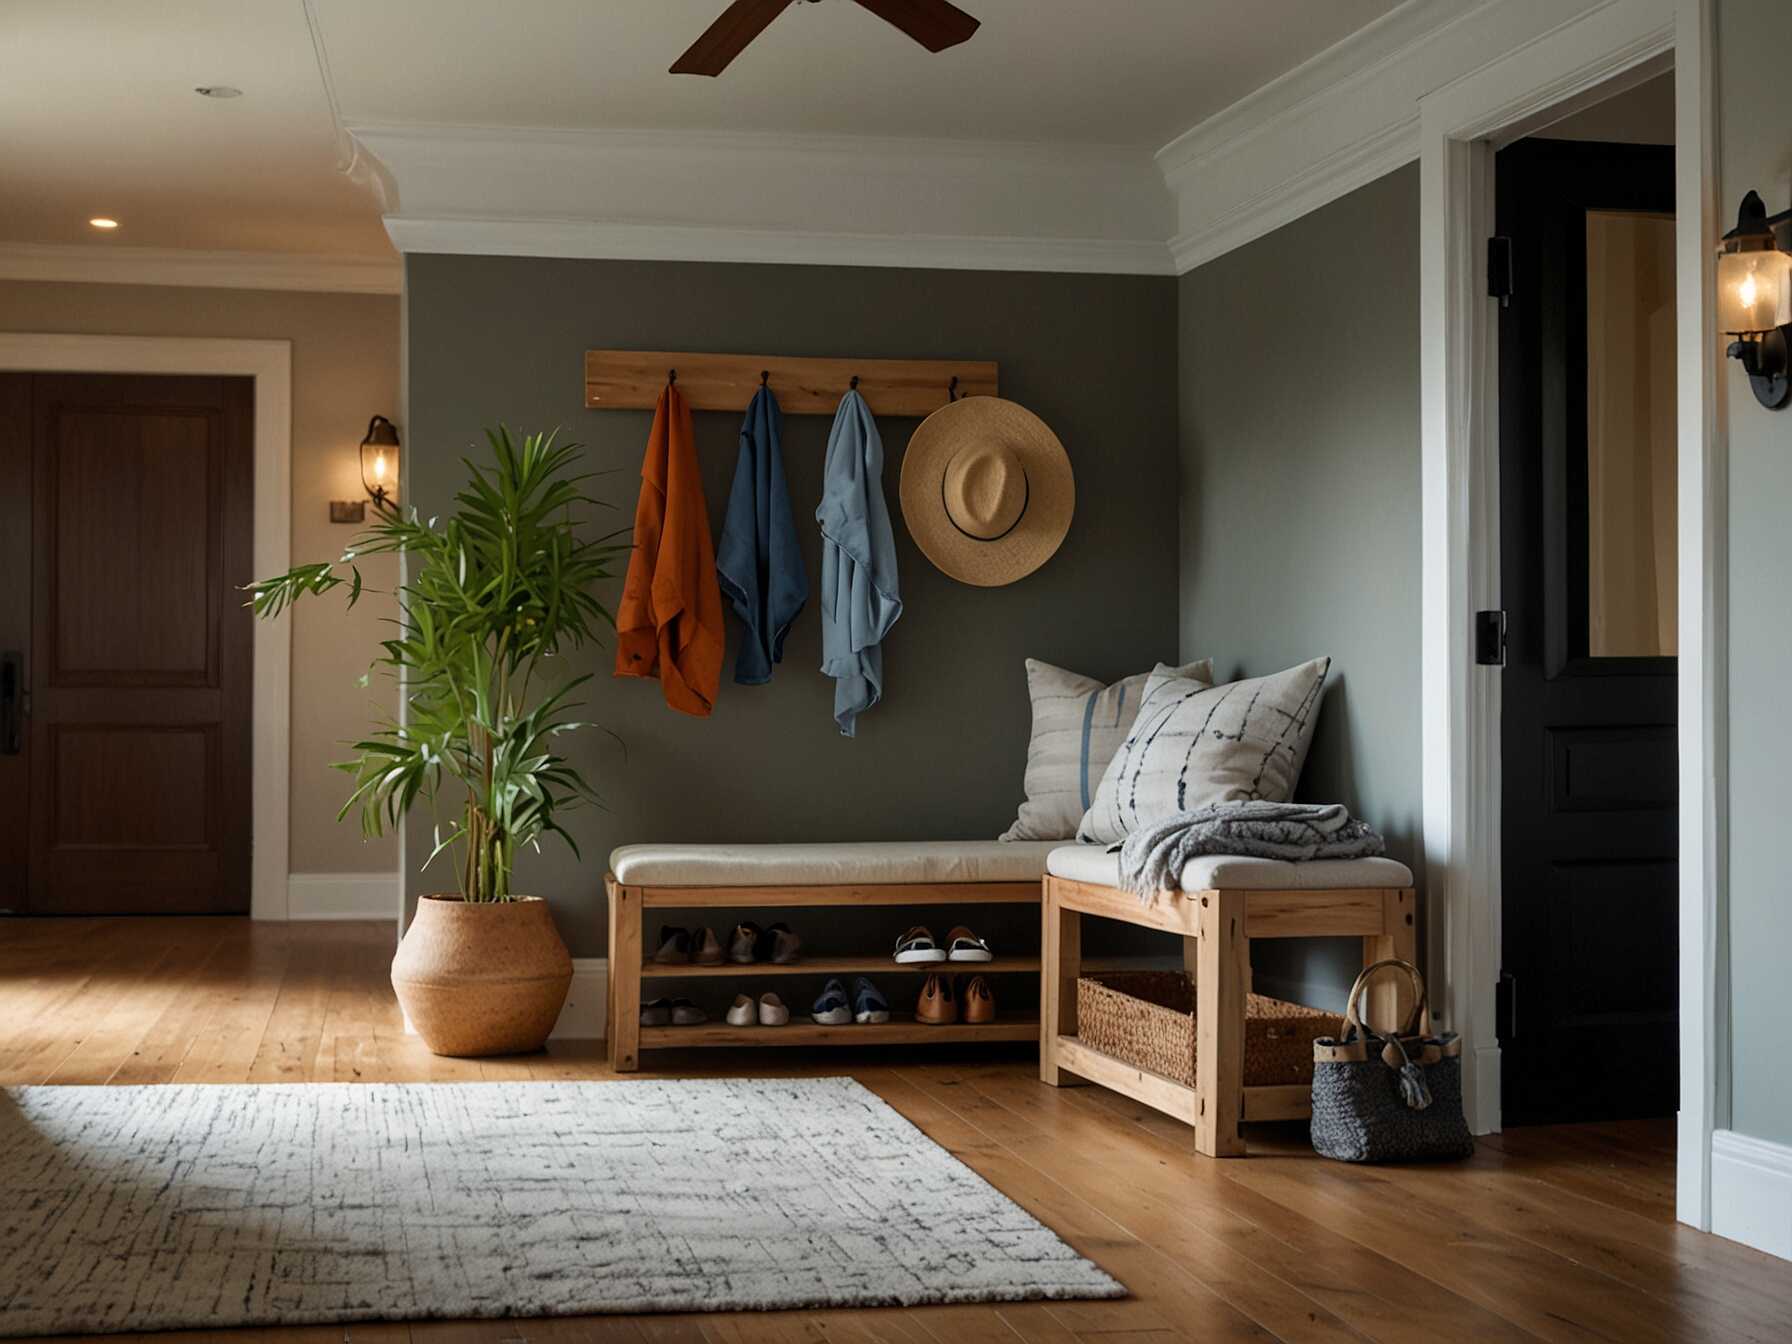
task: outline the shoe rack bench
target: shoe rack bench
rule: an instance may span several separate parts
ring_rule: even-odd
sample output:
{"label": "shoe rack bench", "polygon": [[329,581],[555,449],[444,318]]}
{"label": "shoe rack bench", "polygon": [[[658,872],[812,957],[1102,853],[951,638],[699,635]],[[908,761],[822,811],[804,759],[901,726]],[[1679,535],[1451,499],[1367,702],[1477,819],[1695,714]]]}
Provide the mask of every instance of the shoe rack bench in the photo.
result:
{"label": "shoe rack bench", "polygon": [[838,885],[688,886],[626,884],[606,875],[609,910],[608,1056],[611,1067],[618,1072],[637,1071],[640,1050],[695,1047],[920,1045],[1038,1040],[1040,1023],[1036,1012],[1015,1013],[1001,1009],[992,1023],[932,1025],[916,1021],[911,1013],[893,1012],[890,1023],[825,1026],[808,1021],[793,1004],[791,1021],[782,1027],[733,1026],[717,1021],[691,1026],[642,1027],[639,1020],[643,983],[651,979],[749,980],[796,975],[817,977],[862,975],[913,978],[931,973],[1039,975],[1040,956],[999,956],[992,962],[899,965],[886,956],[805,957],[795,964],[660,965],[651,961],[644,930],[648,911],[1039,905],[1042,887],[1038,881]]}

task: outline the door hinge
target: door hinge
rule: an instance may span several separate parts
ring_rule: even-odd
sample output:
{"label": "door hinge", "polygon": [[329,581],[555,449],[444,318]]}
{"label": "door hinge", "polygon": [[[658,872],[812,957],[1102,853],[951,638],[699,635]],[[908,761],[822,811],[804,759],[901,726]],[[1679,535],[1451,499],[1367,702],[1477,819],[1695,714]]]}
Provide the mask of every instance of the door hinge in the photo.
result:
{"label": "door hinge", "polygon": [[1502,308],[1508,307],[1515,288],[1512,239],[1504,236],[1495,236],[1488,239],[1487,254],[1487,272],[1488,296],[1500,299]]}
{"label": "door hinge", "polygon": [[1480,610],[1475,617],[1475,662],[1481,665],[1504,666],[1506,662],[1507,622],[1505,610]]}
{"label": "door hinge", "polygon": [[1517,1033],[1516,1000],[1516,978],[1513,974],[1502,970],[1496,985],[1495,1035],[1499,1042],[1515,1041]]}

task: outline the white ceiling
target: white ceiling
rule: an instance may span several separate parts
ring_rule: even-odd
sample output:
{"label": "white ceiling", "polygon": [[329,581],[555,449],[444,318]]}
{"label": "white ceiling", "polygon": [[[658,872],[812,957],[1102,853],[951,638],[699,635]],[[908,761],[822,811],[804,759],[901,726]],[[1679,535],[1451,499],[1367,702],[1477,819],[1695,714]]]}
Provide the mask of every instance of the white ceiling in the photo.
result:
{"label": "white ceiling", "polygon": [[[335,128],[300,0],[4,0],[0,13],[0,241],[304,252],[355,255],[390,254],[377,209],[368,193],[338,172]],[[195,85],[220,83],[241,87],[243,98],[213,101],[193,93]],[[102,237],[85,223],[94,214],[117,217],[123,227]]]}
{"label": "white ceiling", "polygon": [[961,0],[982,24],[970,41],[935,55],[849,0],[793,4],[717,79],[667,75],[666,69],[724,8],[727,0],[532,0],[507,4],[443,0],[316,0],[346,123],[412,122],[581,128],[671,128],[1128,144],[1154,148],[1394,7],[1395,0]]}
{"label": "white ceiling", "polygon": [[[339,141],[324,72],[327,68],[344,125],[434,124],[777,132],[1157,146],[1393,8],[1396,0],[962,0],[984,25],[969,43],[934,56],[847,0],[793,5],[719,80],[668,76],[664,69],[725,5],[720,0],[310,0],[255,0],[5,0],[0,18],[0,241],[377,255],[390,253],[373,196],[339,171]],[[210,82],[241,86],[243,98],[214,102],[191,91]],[[119,217],[124,227],[103,238],[85,224],[94,213]],[[321,69],[308,17],[314,16],[328,62]]]}

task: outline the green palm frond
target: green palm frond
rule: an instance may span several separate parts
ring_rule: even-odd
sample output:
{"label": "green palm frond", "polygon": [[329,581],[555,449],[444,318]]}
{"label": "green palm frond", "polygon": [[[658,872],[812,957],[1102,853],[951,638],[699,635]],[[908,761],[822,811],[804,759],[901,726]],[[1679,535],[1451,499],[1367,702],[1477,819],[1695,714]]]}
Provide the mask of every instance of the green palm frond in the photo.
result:
{"label": "green palm frond", "polygon": [[457,849],[461,892],[467,900],[508,900],[515,853],[551,834],[579,851],[559,820],[564,810],[596,799],[585,779],[550,745],[559,736],[591,726],[568,716],[578,707],[567,698],[588,677],[578,677],[531,696],[533,679],[543,660],[598,639],[615,617],[594,590],[630,550],[626,530],[585,539],[576,521],[583,510],[609,506],[583,493],[579,445],[557,442],[557,431],[515,437],[502,425],[488,432],[489,462],[466,461],[468,477],[447,520],[424,519],[416,509],[384,511],[335,563],[308,564],[247,586],[256,616],[274,619],[300,599],[346,587],[350,607],[365,591],[358,560],[367,555],[405,553],[409,574],[398,594],[398,632],[381,643],[377,662],[403,684],[404,720],[384,722],[352,747],[354,758],[336,764],[354,780],[338,819],[357,811],[364,836],[375,837],[398,825],[420,798],[435,806],[446,786],[464,792],[460,821],[437,830],[430,859]]}

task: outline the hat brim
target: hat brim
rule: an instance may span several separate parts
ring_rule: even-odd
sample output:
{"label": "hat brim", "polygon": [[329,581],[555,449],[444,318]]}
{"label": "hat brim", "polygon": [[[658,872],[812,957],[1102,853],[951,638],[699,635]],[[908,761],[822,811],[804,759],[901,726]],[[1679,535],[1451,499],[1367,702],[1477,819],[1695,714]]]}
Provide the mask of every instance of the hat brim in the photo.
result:
{"label": "hat brim", "polygon": [[[978,587],[1010,584],[1041,567],[1062,544],[1074,511],[1075,489],[1072,469],[1065,447],[1043,420],[1019,404],[994,397],[976,396],[959,399],[933,412],[916,430],[905,451],[900,478],[900,499],[905,522],[920,549],[936,567],[952,578]],[[1020,462],[1027,478],[1027,505],[1014,527],[998,539],[982,540],[959,530],[947,512],[943,491],[947,466],[960,449],[971,442],[1003,443]]]}

